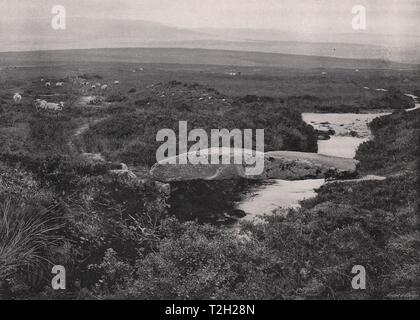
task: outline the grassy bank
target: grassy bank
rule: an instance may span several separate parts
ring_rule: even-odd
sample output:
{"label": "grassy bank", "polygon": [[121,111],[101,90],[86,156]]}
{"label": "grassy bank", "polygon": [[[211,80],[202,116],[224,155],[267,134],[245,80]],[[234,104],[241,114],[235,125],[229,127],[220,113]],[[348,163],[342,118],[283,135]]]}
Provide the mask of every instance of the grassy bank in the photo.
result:
{"label": "grassy bank", "polygon": [[371,130],[374,135],[374,139],[360,146],[355,158],[361,161],[361,173],[389,174],[397,174],[405,171],[415,175],[416,167],[416,162],[419,157],[420,115],[420,110],[415,110],[410,112],[400,111],[388,116],[375,119],[370,125]]}

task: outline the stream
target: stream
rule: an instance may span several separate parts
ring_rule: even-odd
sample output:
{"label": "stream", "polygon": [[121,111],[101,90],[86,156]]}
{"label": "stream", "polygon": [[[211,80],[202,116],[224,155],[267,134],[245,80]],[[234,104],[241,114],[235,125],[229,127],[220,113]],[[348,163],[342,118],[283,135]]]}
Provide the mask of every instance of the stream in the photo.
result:
{"label": "stream", "polygon": [[[391,113],[366,113],[362,114],[346,113],[303,113],[301,119],[318,130],[325,131],[333,130],[334,133],[329,140],[318,140],[318,154],[349,158],[354,158],[357,150],[360,145],[368,140],[372,139],[372,134],[367,125],[376,118],[389,114]],[[247,192],[243,197],[241,201],[237,203],[237,208],[244,211],[247,215],[242,219],[248,221],[255,221],[259,215],[263,215],[272,214],[276,210],[280,208],[286,209],[299,207],[302,200],[317,196],[315,190],[325,184],[325,179],[313,179],[311,180],[299,180],[295,181],[277,180],[268,181]],[[410,111],[420,108],[415,96],[407,94],[405,94],[415,100],[416,104],[414,108],[405,110]],[[379,179],[382,177],[364,177],[371,179]]]}

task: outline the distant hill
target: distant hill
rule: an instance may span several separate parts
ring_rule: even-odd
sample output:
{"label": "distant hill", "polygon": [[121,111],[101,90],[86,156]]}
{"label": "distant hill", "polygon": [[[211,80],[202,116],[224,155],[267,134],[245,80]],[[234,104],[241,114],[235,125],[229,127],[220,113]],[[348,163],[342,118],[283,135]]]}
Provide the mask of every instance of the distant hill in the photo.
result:
{"label": "distant hill", "polygon": [[373,69],[404,69],[409,70],[418,69],[420,65],[403,64],[381,60],[357,59],[343,59],[327,57],[296,55],[270,53],[218,50],[171,48],[109,48],[105,49],[91,49],[19,52],[0,53],[0,65],[9,66],[48,65],[74,63],[94,63],[98,62],[107,63],[158,63],[237,66],[252,66],[305,69],[316,68]]}
{"label": "distant hill", "polygon": [[404,36],[388,36],[377,34],[354,32],[356,33],[327,35],[319,34],[302,34],[279,30],[229,29],[191,29],[179,28],[154,22],[139,20],[67,18],[67,29],[58,31],[53,30],[48,19],[13,19],[1,18],[0,23],[0,51],[63,50],[68,49],[111,48],[174,48],[207,49],[256,52],[319,56],[352,59],[373,59],[420,64],[420,38],[416,34]]}
{"label": "distant hill", "polygon": [[254,45],[259,45],[262,51],[297,54],[314,55],[319,55],[346,58],[358,58],[381,59],[409,63],[420,63],[420,34],[415,30],[410,34],[403,34],[396,31],[394,34],[381,34],[368,31],[356,31],[345,33],[335,33],[333,29],[330,34],[312,33],[303,33],[289,32],[286,30],[264,29],[250,29],[242,28],[220,29],[203,28],[199,29],[193,29],[198,32],[227,41],[241,42],[245,46]]}
{"label": "distant hill", "polygon": [[242,51],[289,54],[296,55],[307,55],[351,59],[380,59],[390,61],[402,61],[406,63],[420,63],[420,56],[406,54],[402,57],[402,53],[393,51],[382,46],[376,45],[364,45],[349,43],[330,43],[326,42],[320,43],[311,42],[279,41],[248,40],[240,41],[212,40],[191,40],[189,41],[165,41],[144,43],[142,47],[179,48],[191,48]]}
{"label": "distant hill", "polygon": [[369,30],[363,31],[356,31],[344,33],[335,32],[332,29],[330,34],[316,33],[304,33],[290,32],[286,30],[270,29],[233,28],[199,28],[191,30],[216,37],[219,39],[230,40],[279,41],[311,42],[338,43],[345,43],[371,45],[392,45],[396,43],[407,45],[410,44],[420,45],[420,35],[414,31],[412,34],[403,34],[399,33],[391,34],[383,34],[370,32]]}
{"label": "distant hill", "polygon": [[115,47],[128,47],[139,46],[151,41],[183,41],[196,40],[207,38],[207,35],[203,34],[198,31],[193,31],[185,29],[168,26],[158,23],[148,21],[138,20],[100,19],[74,18],[67,18],[66,25],[66,30],[54,30],[51,26],[51,21],[47,19],[38,19],[37,18],[20,20],[0,19],[0,51],[46,50]]}

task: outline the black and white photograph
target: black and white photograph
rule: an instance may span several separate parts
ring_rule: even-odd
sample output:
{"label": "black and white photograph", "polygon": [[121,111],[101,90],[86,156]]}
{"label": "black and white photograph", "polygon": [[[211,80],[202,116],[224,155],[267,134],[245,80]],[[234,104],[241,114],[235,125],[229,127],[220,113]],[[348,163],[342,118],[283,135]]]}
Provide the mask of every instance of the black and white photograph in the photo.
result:
{"label": "black and white photograph", "polygon": [[[161,301],[160,316],[180,316],[184,319],[236,315],[240,320],[260,313],[257,302],[287,300],[419,300],[420,286],[419,187],[420,147],[420,0],[18,0],[0,0],[0,300],[103,300]],[[194,301],[207,303],[194,306]]]}

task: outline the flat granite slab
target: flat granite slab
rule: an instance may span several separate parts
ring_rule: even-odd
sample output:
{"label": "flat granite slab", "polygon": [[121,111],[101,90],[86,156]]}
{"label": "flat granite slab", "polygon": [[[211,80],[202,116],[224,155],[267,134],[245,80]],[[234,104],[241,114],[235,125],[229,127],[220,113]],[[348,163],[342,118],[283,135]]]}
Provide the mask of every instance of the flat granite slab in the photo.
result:
{"label": "flat granite slab", "polygon": [[[245,150],[244,153],[248,156],[259,157],[260,164],[264,163],[263,169],[261,173],[252,175],[246,170],[256,165],[248,165],[244,162],[239,164],[234,163],[235,155],[244,150],[240,149],[228,149],[220,152],[215,148],[206,150],[209,155],[224,155],[228,152],[231,160],[229,164],[179,164],[180,157],[185,159],[188,154],[179,155],[179,156],[156,163],[152,168],[150,172],[152,179],[164,182],[199,180],[213,180],[244,179],[260,180],[273,179],[296,180],[324,178],[342,178],[353,177],[357,175],[357,169],[358,161],[353,159],[337,157],[312,153],[285,151],[276,151],[261,153]],[[171,160],[175,160],[176,164],[170,164]]]}

